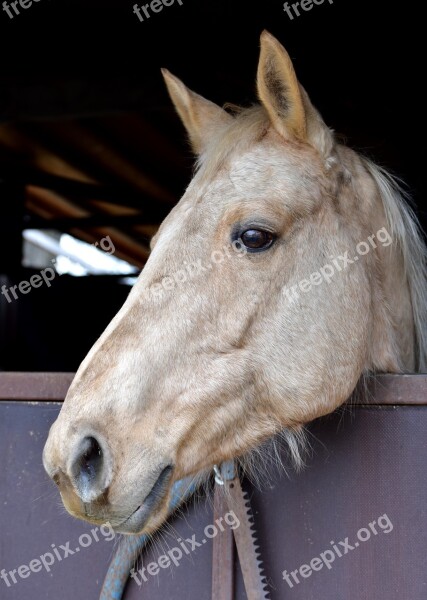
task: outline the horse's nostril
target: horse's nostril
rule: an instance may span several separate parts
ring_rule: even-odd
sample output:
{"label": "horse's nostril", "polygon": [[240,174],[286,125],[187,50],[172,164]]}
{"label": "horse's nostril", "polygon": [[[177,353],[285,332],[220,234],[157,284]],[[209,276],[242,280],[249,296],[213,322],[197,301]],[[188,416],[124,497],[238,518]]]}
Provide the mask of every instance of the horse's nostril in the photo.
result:
{"label": "horse's nostril", "polygon": [[104,491],[105,481],[105,474],[104,454],[100,444],[95,437],[87,436],[80,441],[77,453],[74,459],[71,469],[71,474],[74,480],[76,487],[79,491],[79,495],[87,500],[92,499],[100,494]]}
{"label": "horse's nostril", "polygon": [[60,476],[59,472],[57,472],[52,475],[52,479],[57,486],[61,485],[60,484]]}
{"label": "horse's nostril", "polygon": [[79,461],[79,463],[81,472],[89,479],[95,479],[102,465],[103,456],[100,445],[94,437],[88,437],[83,440],[82,452]]}

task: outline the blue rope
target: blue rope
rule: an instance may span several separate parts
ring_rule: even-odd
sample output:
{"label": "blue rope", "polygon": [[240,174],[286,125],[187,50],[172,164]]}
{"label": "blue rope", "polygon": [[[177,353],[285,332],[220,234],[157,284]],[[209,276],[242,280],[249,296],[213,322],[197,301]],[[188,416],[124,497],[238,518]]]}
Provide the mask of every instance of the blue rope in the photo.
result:
{"label": "blue rope", "polygon": [[[129,575],[130,571],[134,566],[135,562],[145,546],[148,540],[148,536],[144,534],[135,537],[131,548],[129,544],[120,544],[116,550],[107,572],[100,595],[100,600],[122,600],[124,591]],[[172,489],[172,496],[169,506],[168,515],[172,514],[174,510],[193,494],[197,487],[197,479],[190,477],[181,480],[175,483]]]}

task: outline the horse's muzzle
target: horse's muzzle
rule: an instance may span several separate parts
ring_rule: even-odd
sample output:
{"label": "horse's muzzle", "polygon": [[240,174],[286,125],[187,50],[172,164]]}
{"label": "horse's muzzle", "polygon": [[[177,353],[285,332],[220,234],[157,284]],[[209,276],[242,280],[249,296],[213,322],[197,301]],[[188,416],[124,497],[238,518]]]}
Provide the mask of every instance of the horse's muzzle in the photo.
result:
{"label": "horse's muzzle", "polygon": [[141,531],[149,518],[159,505],[166,495],[174,468],[170,465],[163,469],[150,491],[143,501],[132,514],[119,525],[114,526],[114,530],[121,533],[137,533]]}

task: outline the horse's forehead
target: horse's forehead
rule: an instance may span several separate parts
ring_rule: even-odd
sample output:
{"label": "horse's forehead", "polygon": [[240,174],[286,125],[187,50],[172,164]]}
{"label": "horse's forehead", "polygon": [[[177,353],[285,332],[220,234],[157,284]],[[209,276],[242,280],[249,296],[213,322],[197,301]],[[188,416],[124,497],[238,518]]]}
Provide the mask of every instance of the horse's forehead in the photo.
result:
{"label": "horse's forehead", "polygon": [[168,233],[168,237],[179,234],[186,230],[191,231],[195,230],[202,231],[205,225],[211,226],[222,218],[224,211],[241,203],[247,204],[248,200],[262,201],[267,198],[279,200],[296,196],[299,203],[304,203],[304,196],[311,196],[312,188],[319,178],[307,176],[307,164],[297,152],[284,152],[282,147],[277,148],[275,145],[262,143],[239,154],[231,155],[226,163],[221,166],[211,177],[207,177],[203,168],[196,174],[183,197],[170,216],[166,220],[163,230]]}
{"label": "horse's forehead", "polygon": [[269,148],[266,152],[266,148],[257,147],[236,158],[231,162],[228,177],[234,188],[239,194],[246,198],[265,196],[269,192],[273,191],[279,181],[283,192],[283,187],[287,187],[291,188],[297,186],[298,182],[298,164],[295,159],[274,148]]}

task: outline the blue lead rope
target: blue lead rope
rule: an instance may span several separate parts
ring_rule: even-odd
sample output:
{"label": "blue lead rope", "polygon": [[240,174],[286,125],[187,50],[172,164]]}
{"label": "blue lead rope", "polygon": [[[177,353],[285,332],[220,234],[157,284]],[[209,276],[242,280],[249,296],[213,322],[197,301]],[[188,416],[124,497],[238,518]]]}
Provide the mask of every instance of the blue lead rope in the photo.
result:
{"label": "blue lead rope", "polygon": [[[104,581],[100,596],[100,600],[122,600],[124,591],[130,572],[148,540],[148,535],[135,536],[131,548],[129,544],[124,543],[119,545],[109,566],[107,574]],[[199,482],[198,478],[189,477],[176,482],[173,487],[171,500],[169,506],[168,514],[170,515],[187,499],[195,492]]]}

